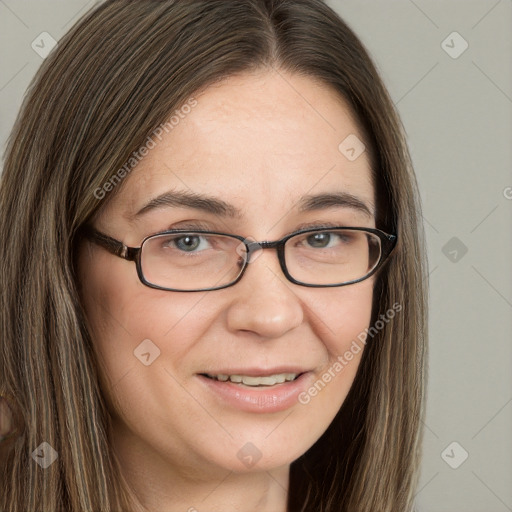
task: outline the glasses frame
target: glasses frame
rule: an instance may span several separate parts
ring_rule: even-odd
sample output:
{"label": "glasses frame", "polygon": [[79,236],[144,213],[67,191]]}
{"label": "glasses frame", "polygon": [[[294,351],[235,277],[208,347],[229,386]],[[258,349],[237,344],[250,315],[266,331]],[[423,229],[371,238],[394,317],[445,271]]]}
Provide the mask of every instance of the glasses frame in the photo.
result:
{"label": "glasses frame", "polygon": [[[260,249],[276,249],[281,268],[288,281],[301,286],[317,288],[339,287],[357,283],[366,280],[377,272],[389,258],[396,245],[398,235],[385,233],[384,231],[375,228],[349,227],[342,226],[332,227],[307,228],[293,232],[276,241],[248,241],[248,239],[238,235],[206,230],[181,229],[169,230],[150,235],[144,238],[139,247],[130,247],[119,241],[99,231],[90,225],[85,225],[82,233],[91,241],[105,249],[112,254],[126,260],[135,262],[138,276],[141,282],[148,287],[165,291],[188,292],[211,291],[226,288],[232,286],[241,280],[251,260],[252,253]],[[246,246],[247,256],[237,278],[227,284],[215,287],[187,290],[177,289],[164,287],[148,282],[143,275],[141,260],[142,248],[147,240],[162,235],[182,234],[206,234],[227,236],[238,240]],[[289,274],[285,259],[285,245],[287,241],[295,236],[306,233],[326,232],[339,229],[366,232],[376,235],[381,241],[380,259],[372,270],[361,278],[340,284],[311,284],[298,281]]]}

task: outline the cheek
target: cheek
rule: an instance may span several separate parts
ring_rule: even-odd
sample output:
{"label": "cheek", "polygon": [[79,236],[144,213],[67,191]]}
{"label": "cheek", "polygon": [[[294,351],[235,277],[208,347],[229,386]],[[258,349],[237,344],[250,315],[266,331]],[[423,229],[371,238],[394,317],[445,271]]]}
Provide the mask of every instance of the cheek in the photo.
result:
{"label": "cheek", "polygon": [[79,259],[79,274],[82,300],[90,326],[98,361],[102,368],[102,381],[108,383],[107,389],[112,388],[129,372],[140,367],[142,354],[150,353],[150,360],[154,360],[160,351],[165,348],[166,356],[172,361],[180,358],[201,335],[207,328],[207,315],[201,306],[202,294],[181,294],[154,290],[143,285],[139,282],[134,262],[124,262],[100,250],[84,250]]}
{"label": "cheek", "polygon": [[334,355],[340,355],[348,349],[353,341],[368,327],[371,319],[374,279],[368,279],[359,283],[352,285],[329,290],[323,289],[323,294],[318,294],[318,300],[312,302],[312,317],[316,316],[318,320],[315,324],[319,330],[318,335],[323,341],[327,350]]}
{"label": "cheek", "polygon": [[364,349],[364,332],[370,326],[371,317],[374,279],[369,279],[355,285],[332,290],[332,293],[326,293],[314,305],[318,320],[316,324],[318,328],[317,334],[322,341],[328,354],[328,358],[325,363],[316,373],[315,379],[307,390],[299,397],[299,401],[303,404],[313,408],[328,424],[335,415],[343,403],[351,387],[358,369]]}

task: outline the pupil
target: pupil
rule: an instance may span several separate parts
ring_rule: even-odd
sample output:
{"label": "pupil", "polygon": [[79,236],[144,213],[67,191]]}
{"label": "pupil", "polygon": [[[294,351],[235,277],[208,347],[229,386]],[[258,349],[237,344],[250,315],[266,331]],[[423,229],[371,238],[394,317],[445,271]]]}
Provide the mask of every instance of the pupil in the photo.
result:
{"label": "pupil", "polygon": [[330,239],[330,235],[326,233],[318,233],[308,237],[308,241],[312,246],[317,247],[324,247],[328,244]]}
{"label": "pupil", "polygon": [[181,248],[187,250],[192,250],[198,247],[199,243],[199,237],[195,236],[185,236],[187,237],[182,237],[178,240],[177,245]]}

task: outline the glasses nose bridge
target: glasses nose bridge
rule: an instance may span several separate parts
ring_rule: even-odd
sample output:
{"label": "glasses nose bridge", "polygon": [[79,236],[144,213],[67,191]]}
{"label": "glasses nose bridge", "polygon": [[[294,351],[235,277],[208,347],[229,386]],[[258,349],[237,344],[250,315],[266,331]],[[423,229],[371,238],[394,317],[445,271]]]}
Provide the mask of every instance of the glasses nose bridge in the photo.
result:
{"label": "glasses nose bridge", "polygon": [[285,242],[283,240],[271,241],[261,241],[247,240],[247,238],[244,242],[247,248],[247,263],[251,263],[251,258],[253,254],[260,250],[269,249],[277,249],[278,257],[281,263],[282,258],[282,254]]}

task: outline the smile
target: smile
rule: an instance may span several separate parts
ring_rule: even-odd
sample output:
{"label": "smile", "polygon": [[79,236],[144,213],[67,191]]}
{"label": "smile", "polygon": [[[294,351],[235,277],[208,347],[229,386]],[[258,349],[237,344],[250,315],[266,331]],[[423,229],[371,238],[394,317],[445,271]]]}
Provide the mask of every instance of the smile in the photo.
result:
{"label": "smile", "polygon": [[311,371],[306,371],[299,369],[288,371],[284,369],[265,371],[261,370],[229,371],[196,374],[204,390],[208,394],[222,406],[253,413],[272,413],[287,410],[299,403],[298,396],[309,386],[314,375]]}
{"label": "smile", "polygon": [[233,375],[221,374],[214,375],[210,374],[205,374],[206,377],[222,382],[230,381],[230,382],[252,387],[265,386],[271,386],[293,381],[300,375],[296,373],[280,373],[275,375],[263,376]]}

